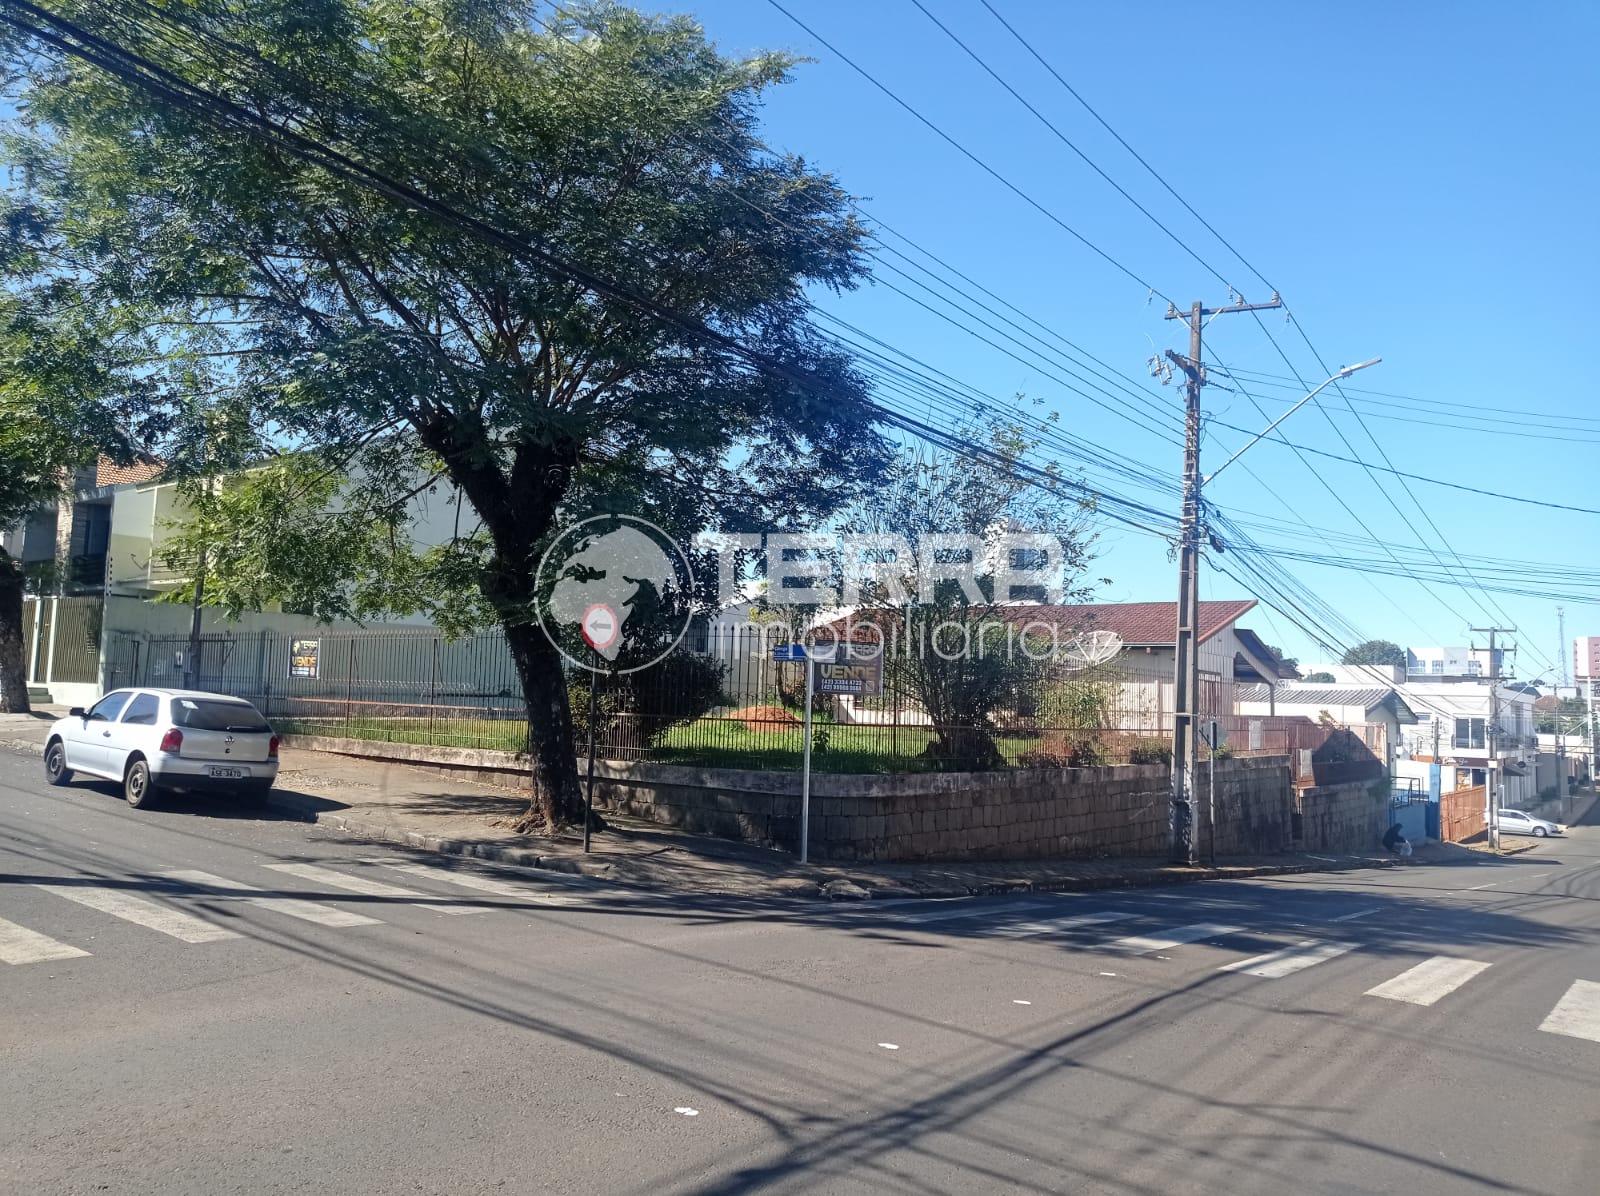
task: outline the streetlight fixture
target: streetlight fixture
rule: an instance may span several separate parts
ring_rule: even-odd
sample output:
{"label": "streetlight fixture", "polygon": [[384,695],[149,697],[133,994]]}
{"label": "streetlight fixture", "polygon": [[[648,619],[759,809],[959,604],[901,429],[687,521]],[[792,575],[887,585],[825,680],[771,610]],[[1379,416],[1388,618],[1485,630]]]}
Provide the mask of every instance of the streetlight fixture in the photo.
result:
{"label": "streetlight fixture", "polygon": [[1305,405],[1324,389],[1335,382],[1350,377],[1353,373],[1380,363],[1382,358],[1376,357],[1350,366],[1343,367],[1309,392],[1237,451],[1212,473],[1204,477],[1201,482],[1202,487],[1211,483],[1221,472]]}

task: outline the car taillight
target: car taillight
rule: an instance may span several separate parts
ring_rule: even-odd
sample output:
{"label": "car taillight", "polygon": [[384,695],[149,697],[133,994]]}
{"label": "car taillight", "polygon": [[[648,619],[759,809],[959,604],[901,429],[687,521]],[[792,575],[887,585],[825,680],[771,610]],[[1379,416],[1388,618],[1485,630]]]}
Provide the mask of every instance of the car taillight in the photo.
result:
{"label": "car taillight", "polygon": [[280,739],[279,735],[273,734],[269,742],[268,759],[277,759],[279,755]]}
{"label": "car taillight", "polygon": [[180,751],[183,740],[182,731],[176,728],[167,730],[160,743],[159,750],[164,753],[175,754]]}

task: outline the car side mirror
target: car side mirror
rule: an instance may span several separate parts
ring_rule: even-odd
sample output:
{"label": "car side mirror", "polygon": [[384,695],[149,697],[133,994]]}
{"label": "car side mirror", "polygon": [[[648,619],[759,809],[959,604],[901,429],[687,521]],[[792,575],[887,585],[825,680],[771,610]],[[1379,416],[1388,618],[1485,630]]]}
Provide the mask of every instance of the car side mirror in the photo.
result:
{"label": "car side mirror", "polygon": [[81,719],[87,719],[87,712],[85,708],[81,707],[71,707],[68,713],[69,717],[77,717]]}

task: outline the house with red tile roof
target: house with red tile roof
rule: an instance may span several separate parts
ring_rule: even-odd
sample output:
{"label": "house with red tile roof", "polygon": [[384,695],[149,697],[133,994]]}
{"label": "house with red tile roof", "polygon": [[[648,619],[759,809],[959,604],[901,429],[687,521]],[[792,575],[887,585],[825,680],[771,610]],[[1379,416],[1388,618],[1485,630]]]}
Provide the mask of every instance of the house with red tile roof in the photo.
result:
{"label": "house with red tile roof", "polygon": [[[1116,637],[1117,648],[1109,664],[1122,677],[1119,720],[1126,729],[1160,730],[1170,728],[1174,686],[1177,611],[1175,602],[1069,604],[1006,604],[993,609],[992,614],[1031,636],[1052,636],[1064,644],[1102,632]],[[1253,631],[1237,624],[1258,604],[1252,599],[1201,601],[1200,606],[1200,706],[1203,714],[1232,715],[1235,711],[1235,690],[1238,685],[1272,684],[1299,676],[1294,667],[1285,665]],[[836,617],[816,630],[874,643],[884,627],[892,627],[899,613],[863,611]]]}

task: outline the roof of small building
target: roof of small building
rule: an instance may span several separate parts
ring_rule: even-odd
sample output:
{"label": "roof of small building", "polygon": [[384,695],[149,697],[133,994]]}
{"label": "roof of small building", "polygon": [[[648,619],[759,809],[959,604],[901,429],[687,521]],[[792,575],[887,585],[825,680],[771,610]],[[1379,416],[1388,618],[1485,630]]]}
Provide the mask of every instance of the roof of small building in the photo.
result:
{"label": "roof of small building", "polygon": [[[1115,633],[1127,647],[1172,647],[1176,641],[1177,604],[1171,601],[1130,603],[1046,604],[1022,603],[993,607],[994,616],[1025,629],[1031,626],[1078,632],[1107,631]],[[1204,642],[1227,628],[1256,605],[1254,599],[1200,601],[1200,640]],[[833,620],[829,625],[842,633],[848,626],[871,626],[880,615],[901,613],[865,610]]]}
{"label": "roof of small building", "polygon": [[[1402,723],[1416,722],[1415,715],[1395,690],[1381,687],[1349,687],[1291,684],[1277,686],[1274,704],[1277,709],[1308,707],[1325,708],[1339,706],[1359,707],[1366,711],[1389,704]],[[1269,688],[1266,684],[1237,685],[1235,695],[1237,702],[1268,702]]]}

